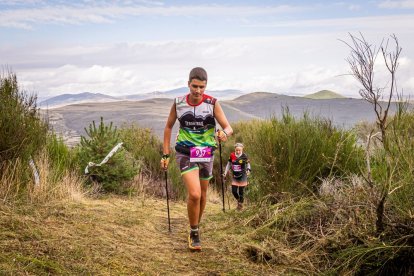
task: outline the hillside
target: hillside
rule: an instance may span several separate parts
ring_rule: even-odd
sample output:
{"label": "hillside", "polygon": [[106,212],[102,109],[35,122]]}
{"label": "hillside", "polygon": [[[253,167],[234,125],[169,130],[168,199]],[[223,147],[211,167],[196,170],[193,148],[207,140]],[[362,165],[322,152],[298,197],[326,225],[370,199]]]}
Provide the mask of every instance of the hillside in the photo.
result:
{"label": "hillside", "polygon": [[112,102],[121,100],[112,96],[111,96],[100,93],[96,93],[84,92],[83,93],[73,94],[64,94],[54,97],[48,99],[40,102],[39,105],[42,108],[53,108],[66,105],[90,102]]}
{"label": "hillside", "polygon": [[[43,100],[39,102],[39,108],[48,109],[62,107],[68,105],[87,103],[100,103],[107,102],[130,101],[139,101],[157,98],[164,98],[171,99],[188,93],[188,87],[181,87],[175,89],[164,91],[157,91],[145,93],[125,95],[116,96],[112,96],[100,93],[92,93],[88,92],[67,94],[63,94]],[[233,89],[228,89],[224,90],[206,90],[206,94],[224,100],[229,100],[244,94],[242,91]]]}
{"label": "hillside", "polygon": [[314,99],[338,99],[345,98],[345,97],[335,92],[328,90],[322,90],[315,93],[309,94],[304,96],[305,98]]}
{"label": "hillside", "polygon": [[[290,113],[296,117],[303,116],[305,111],[311,116],[316,116],[330,119],[338,127],[350,128],[360,121],[372,121],[376,119],[371,105],[361,99],[347,98],[324,99],[324,100],[262,92],[256,92],[237,97],[233,100],[220,100],[224,111],[230,123],[255,119],[265,119],[273,116],[280,118],[287,107]],[[119,127],[123,124],[136,123],[143,127],[151,128],[157,136],[161,138],[173,99],[165,98],[155,98],[138,101],[121,101],[115,102],[75,104],[49,110],[48,114],[52,127],[73,143],[79,140],[79,135],[85,135],[84,128],[89,126],[92,121],[99,121],[102,116],[106,122],[112,122]],[[391,115],[395,110],[395,105],[391,105]],[[76,137],[73,140],[67,137]],[[178,124],[176,123],[175,132]]]}
{"label": "hillside", "polygon": [[201,225],[203,248],[202,252],[190,252],[187,248],[187,233],[186,204],[182,202],[170,202],[172,231],[168,232],[165,200],[149,198],[122,198],[112,196],[104,199],[84,199],[77,202],[25,207],[24,209],[13,209],[0,204],[0,271],[7,271],[9,275],[139,275],[217,275],[227,274],[238,275],[270,275],[277,272],[276,268],[263,264],[257,264],[249,260],[241,245],[234,241],[227,218],[236,214],[234,208],[225,214],[222,213],[220,204],[209,202]]}
{"label": "hillside", "polygon": [[[372,121],[376,119],[371,105],[362,99],[347,98],[327,99],[323,100],[317,99],[312,99],[301,97],[291,96],[262,92],[256,92],[239,97],[231,101],[226,101],[227,104],[244,112],[260,118],[269,118],[273,116],[280,119],[284,110],[288,109],[290,113],[296,117],[303,116],[305,111],[311,116],[315,116],[330,119],[334,125],[344,128],[350,128],[360,121]],[[391,114],[395,111],[396,105],[391,105],[390,110]]]}

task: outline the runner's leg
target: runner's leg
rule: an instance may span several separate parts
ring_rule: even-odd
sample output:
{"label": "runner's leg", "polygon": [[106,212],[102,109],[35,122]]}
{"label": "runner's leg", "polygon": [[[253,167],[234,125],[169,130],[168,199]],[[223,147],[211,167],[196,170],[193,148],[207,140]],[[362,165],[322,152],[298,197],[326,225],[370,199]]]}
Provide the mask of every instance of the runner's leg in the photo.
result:
{"label": "runner's leg", "polygon": [[239,202],[242,203],[244,202],[244,188],[245,188],[244,186],[240,186],[239,189],[239,193],[238,191],[239,197]]}
{"label": "runner's leg", "polygon": [[185,173],[182,176],[184,182],[187,190],[187,207],[188,215],[190,226],[198,226],[200,214],[201,187],[199,177],[199,170],[197,169]]}
{"label": "runner's leg", "polygon": [[234,185],[232,185],[232,193],[236,200],[239,201],[238,186]]}
{"label": "runner's leg", "polygon": [[209,180],[200,180],[201,188],[200,208],[199,215],[199,223],[201,220],[201,218],[203,214],[206,204],[207,198],[207,193],[209,182]]}

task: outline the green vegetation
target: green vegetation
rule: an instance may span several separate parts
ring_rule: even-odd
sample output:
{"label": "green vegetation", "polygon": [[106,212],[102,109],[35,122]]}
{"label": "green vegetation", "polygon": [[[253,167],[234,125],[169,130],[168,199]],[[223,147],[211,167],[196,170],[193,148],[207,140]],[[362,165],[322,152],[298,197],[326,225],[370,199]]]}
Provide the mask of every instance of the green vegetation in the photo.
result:
{"label": "green vegetation", "polygon": [[313,194],[318,190],[322,179],[333,177],[342,177],[359,172],[359,164],[363,158],[363,150],[356,146],[356,136],[350,131],[340,130],[334,127],[329,120],[309,118],[306,114],[301,120],[295,119],[287,110],[281,120],[274,118],[264,121],[243,122],[235,125],[234,128],[236,133],[226,145],[224,157],[228,159],[229,153],[233,150],[232,145],[236,142],[241,142],[245,144],[245,150],[251,161],[254,174],[250,180],[251,185],[250,196],[257,200],[266,196],[277,196],[281,193],[290,193],[297,196]]}
{"label": "green vegetation", "polygon": [[[162,142],[152,133],[150,129],[141,128],[134,124],[130,125],[124,125],[120,130],[120,137],[124,144],[125,148],[133,157],[136,161],[139,173],[152,181],[160,182],[164,183],[164,173],[160,168],[160,157],[162,154]],[[171,186],[170,197],[177,199],[185,199],[186,195],[185,189],[181,180],[181,176],[176,164],[174,152],[172,153],[170,159],[170,165],[167,173],[169,184]],[[163,188],[158,187],[154,188],[147,187],[147,193],[162,195]]]}
{"label": "green vegetation", "polygon": [[[4,203],[10,204],[30,202],[42,202],[77,197],[83,194],[82,187],[82,181],[77,175],[70,171],[74,164],[73,156],[65,145],[55,134],[48,132],[48,123],[40,117],[36,104],[36,95],[29,96],[19,88],[16,75],[12,73],[0,77],[0,196],[0,200]],[[34,173],[29,165],[29,159],[33,162],[39,177],[36,183]]]}
{"label": "green vegetation", "polygon": [[36,105],[36,96],[33,95],[29,96],[25,92],[20,90],[18,86],[16,75],[10,73],[6,76],[0,76],[0,108],[1,112],[0,121],[0,162],[2,162],[19,158],[25,161],[29,160],[31,156],[35,154],[37,150],[43,146],[47,133],[47,126],[46,122],[42,121],[39,115]]}
{"label": "green vegetation", "polygon": [[0,76],[0,109],[1,113],[0,120],[0,167],[5,166],[7,161],[11,162],[19,158],[23,162],[28,162],[38,151],[45,143],[47,132],[47,123],[40,118],[36,104],[36,96],[32,95],[28,96],[25,92],[20,90],[18,84],[17,79],[15,74],[9,73],[4,76]]}
{"label": "green vegetation", "polygon": [[102,116],[98,127],[96,126],[95,121],[85,130],[89,137],[82,136],[78,152],[79,164],[82,171],[92,162],[98,165],[96,166],[89,166],[89,177],[90,183],[98,183],[105,192],[123,192],[122,182],[132,179],[137,173],[137,169],[134,166],[133,160],[125,150],[121,148],[106,161],[108,162],[101,166],[99,165],[105,158],[111,151],[112,149],[120,143],[120,135],[116,127],[114,129],[112,122],[108,125],[105,125]]}
{"label": "green vegetation", "polygon": [[392,142],[391,150],[393,154],[394,181],[391,188],[393,191],[390,196],[391,206],[401,215],[404,220],[412,220],[414,212],[414,176],[413,172],[414,168],[414,112],[404,112],[395,116],[390,128],[390,139]]}
{"label": "green vegetation", "polygon": [[331,99],[346,98],[340,94],[337,93],[329,90],[322,90],[311,94],[305,95],[304,98],[315,99]]}

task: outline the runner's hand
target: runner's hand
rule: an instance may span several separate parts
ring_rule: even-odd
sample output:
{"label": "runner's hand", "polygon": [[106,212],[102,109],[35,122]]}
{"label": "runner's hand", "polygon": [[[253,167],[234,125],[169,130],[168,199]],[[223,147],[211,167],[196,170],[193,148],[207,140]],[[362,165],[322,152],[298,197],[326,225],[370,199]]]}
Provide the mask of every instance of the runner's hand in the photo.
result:
{"label": "runner's hand", "polygon": [[217,133],[217,137],[220,142],[226,142],[227,140],[227,134],[222,130],[218,130]]}
{"label": "runner's hand", "polygon": [[169,161],[169,156],[167,157],[168,156],[163,156],[161,159],[160,163],[161,167],[163,170],[167,170],[168,169]]}
{"label": "runner's hand", "polygon": [[249,168],[246,172],[247,176],[250,176],[251,172],[251,170]]}

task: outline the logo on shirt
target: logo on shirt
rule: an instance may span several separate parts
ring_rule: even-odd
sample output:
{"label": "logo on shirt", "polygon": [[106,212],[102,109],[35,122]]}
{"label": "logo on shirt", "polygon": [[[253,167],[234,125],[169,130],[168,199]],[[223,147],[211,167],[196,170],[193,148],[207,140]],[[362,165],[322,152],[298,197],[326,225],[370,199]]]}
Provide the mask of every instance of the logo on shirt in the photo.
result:
{"label": "logo on shirt", "polygon": [[204,126],[203,122],[197,122],[185,121],[186,126]]}

